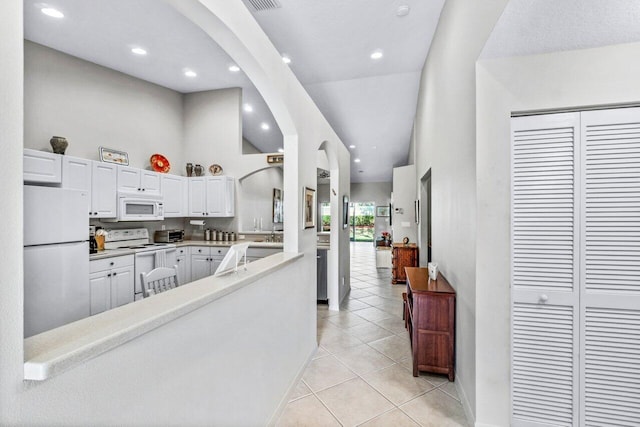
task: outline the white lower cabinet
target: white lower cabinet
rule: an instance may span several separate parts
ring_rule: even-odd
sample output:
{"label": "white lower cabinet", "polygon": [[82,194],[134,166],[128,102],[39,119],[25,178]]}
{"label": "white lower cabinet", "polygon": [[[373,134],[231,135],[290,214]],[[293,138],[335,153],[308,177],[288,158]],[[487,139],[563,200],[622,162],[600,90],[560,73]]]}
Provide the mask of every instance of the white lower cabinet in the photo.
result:
{"label": "white lower cabinet", "polygon": [[226,247],[222,248],[201,246],[193,246],[191,249],[191,254],[190,258],[191,262],[191,282],[214,274],[220,263],[228,251]]}
{"label": "white lower cabinet", "polygon": [[180,285],[186,284],[191,281],[190,252],[190,247],[182,247],[177,249],[176,254],[176,260],[175,264],[178,268],[178,278]]}
{"label": "white lower cabinet", "polygon": [[133,255],[127,255],[118,257],[96,260],[90,262],[90,275],[89,279],[90,293],[90,314],[93,315],[127,304],[134,301],[134,259]]}

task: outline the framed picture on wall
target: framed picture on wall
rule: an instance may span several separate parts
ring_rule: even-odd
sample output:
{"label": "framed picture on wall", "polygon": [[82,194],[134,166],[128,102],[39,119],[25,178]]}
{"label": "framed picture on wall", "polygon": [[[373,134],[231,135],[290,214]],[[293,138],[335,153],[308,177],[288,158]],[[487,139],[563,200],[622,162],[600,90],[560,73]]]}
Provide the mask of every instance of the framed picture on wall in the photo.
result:
{"label": "framed picture on wall", "polygon": [[273,190],[273,224],[279,224],[283,223],[283,193],[281,189],[275,188]]}
{"label": "framed picture on wall", "polygon": [[389,206],[377,206],[376,209],[376,216],[379,217],[389,217],[390,215],[390,211]]}
{"label": "framed picture on wall", "polygon": [[316,190],[306,187],[305,186],[303,197],[304,202],[303,205],[303,214],[304,228],[314,228],[316,224]]}

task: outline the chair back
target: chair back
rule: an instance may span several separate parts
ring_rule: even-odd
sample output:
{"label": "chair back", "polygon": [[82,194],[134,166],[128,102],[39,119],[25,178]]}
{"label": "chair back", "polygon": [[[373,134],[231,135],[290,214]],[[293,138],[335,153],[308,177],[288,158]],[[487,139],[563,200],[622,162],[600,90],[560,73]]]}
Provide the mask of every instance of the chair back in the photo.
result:
{"label": "chair back", "polygon": [[142,272],[140,275],[143,293],[144,298],[172,289],[179,286],[178,273],[178,268],[177,265],[171,268],[163,267],[157,268],[147,273]]}

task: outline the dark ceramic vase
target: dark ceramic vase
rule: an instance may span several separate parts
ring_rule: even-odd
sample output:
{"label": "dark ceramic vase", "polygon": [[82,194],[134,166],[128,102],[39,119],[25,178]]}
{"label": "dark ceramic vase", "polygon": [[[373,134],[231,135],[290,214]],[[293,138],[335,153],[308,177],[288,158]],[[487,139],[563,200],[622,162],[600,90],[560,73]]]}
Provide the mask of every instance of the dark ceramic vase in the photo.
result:
{"label": "dark ceramic vase", "polygon": [[66,150],[68,146],[68,142],[65,137],[55,136],[54,136],[50,139],[50,143],[55,154],[59,154],[64,155]]}
{"label": "dark ceramic vase", "polygon": [[202,176],[204,172],[204,170],[202,166],[198,164],[196,164],[194,168],[195,175],[198,176]]}
{"label": "dark ceramic vase", "polygon": [[187,177],[191,177],[193,174],[194,168],[192,163],[187,163],[186,168]]}

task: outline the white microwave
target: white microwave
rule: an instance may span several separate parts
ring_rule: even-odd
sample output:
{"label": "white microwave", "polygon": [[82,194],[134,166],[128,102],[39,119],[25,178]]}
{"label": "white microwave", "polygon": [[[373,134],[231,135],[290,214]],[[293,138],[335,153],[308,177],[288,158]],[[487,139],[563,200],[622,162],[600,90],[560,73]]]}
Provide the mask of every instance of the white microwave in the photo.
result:
{"label": "white microwave", "polygon": [[118,197],[117,216],[117,221],[139,221],[164,220],[163,201],[162,196],[151,196],[134,194],[119,193]]}

